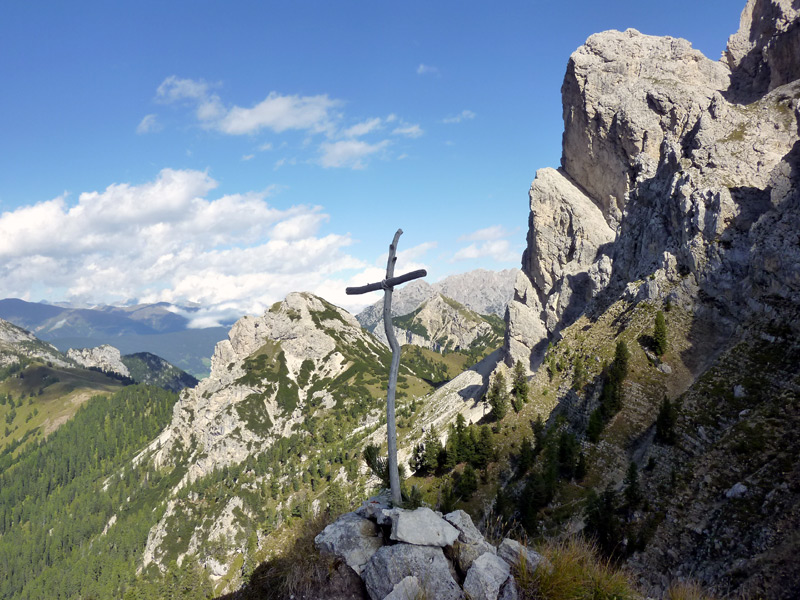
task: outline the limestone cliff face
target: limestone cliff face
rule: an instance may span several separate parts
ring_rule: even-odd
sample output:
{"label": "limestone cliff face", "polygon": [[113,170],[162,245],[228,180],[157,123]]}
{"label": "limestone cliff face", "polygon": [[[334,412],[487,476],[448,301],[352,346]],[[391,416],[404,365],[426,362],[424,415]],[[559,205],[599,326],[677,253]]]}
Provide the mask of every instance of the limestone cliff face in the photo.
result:
{"label": "limestone cliff face", "polygon": [[733,92],[744,100],[757,98],[780,86],[800,78],[800,64],[797,59],[800,49],[800,25],[796,18],[798,3],[794,0],[760,0],[748,3],[741,16],[739,31],[729,39],[724,58],[732,70],[734,85]]}
{"label": "limestone cliff face", "polygon": [[115,373],[126,377],[130,377],[130,372],[121,359],[121,354],[118,349],[110,345],[105,344],[94,348],[69,349],[67,353],[67,357],[82,366],[88,368],[97,368],[104,372]]}
{"label": "limestone cliff face", "polygon": [[640,299],[662,297],[668,293],[692,310],[712,310],[731,325],[782,311],[800,291],[800,250],[798,246],[798,114],[800,54],[797,37],[799,9],[796,2],[750,0],[744,10],[741,30],[731,38],[724,62],[708,60],[685,40],[647,36],[633,30],[596,33],[571,56],[562,88],[564,123],[562,168],[540,170],[531,188],[528,246],[507,315],[506,362],[527,358],[535,368],[549,339],[588,308],[595,309],[623,294]]}
{"label": "limestone cliff face", "polygon": [[[365,332],[351,315],[310,294],[294,293],[260,317],[244,317],[234,324],[227,339],[218,343],[212,360],[211,374],[194,388],[184,391],[175,407],[173,421],[156,442],[155,462],[160,465],[172,462],[178,454],[175,445],[192,450],[186,481],[193,481],[217,468],[241,462],[250,455],[253,445],[262,446],[276,438],[290,433],[293,425],[302,420],[303,408],[312,400],[328,405],[333,401],[327,389],[312,389],[317,381],[335,379],[352,364],[342,353],[342,345],[360,345],[374,359],[386,350]],[[244,418],[252,411],[260,416],[260,420]],[[257,363],[259,355],[265,359]]]}

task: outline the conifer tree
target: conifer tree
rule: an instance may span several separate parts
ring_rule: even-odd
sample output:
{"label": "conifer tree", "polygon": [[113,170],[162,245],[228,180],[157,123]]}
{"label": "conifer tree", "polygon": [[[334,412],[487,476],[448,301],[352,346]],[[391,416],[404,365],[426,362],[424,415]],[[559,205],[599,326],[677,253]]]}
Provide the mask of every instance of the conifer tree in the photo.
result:
{"label": "conifer tree", "polygon": [[424,450],[423,467],[426,472],[431,473],[435,472],[438,468],[439,456],[442,450],[442,445],[434,426],[432,425],[426,434],[424,441]]}
{"label": "conifer tree", "polygon": [[666,444],[674,444],[676,436],[675,430],[678,414],[678,408],[665,396],[662,402],[656,422],[656,440]]}
{"label": "conifer tree", "polygon": [[575,391],[579,391],[585,386],[588,375],[582,358],[579,354],[575,360],[574,364],[573,381],[573,388]]}
{"label": "conifer tree", "polygon": [[477,478],[474,468],[469,464],[466,464],[457,485],[457,491],[463,500],[467,501],[477,489],[478,485]]}
{"label": "conifer tree", "polygon": [[610,483],[603,493],[599,496],[592,490],[587,503],[586,534],[594,538],[600,548],[606,556],[613,556],[619,549],[623,536],[623,526],[617,514],[618,503],[617,495]]}
{"label": "conifer tree", "polygon": [[506,389],[506,382],[502,371],[498,371],[490,387],[487,399],[491,407],[491,413],[495,420],[500,421],[504,417],[507,412],[508,406],[508,393]]}
{"label": "conifer tree", "polygon": [[598,442],[603,429],[603,421],[601,408],[597,408],[591,413],[586,433],[589,440],[594,443]]}
{"label": "conifer tree", "polygon": [[535,458],[534,448],[529,439],[525,437],[521,444],[519,460],[517,471],[517,477],[523,477],[533,465]]}
{"label": "conifer tree", "polygon": [[627,511],[632,512],[640,504],[642,499],[641,492],[639,485],[638,468],[635,462],[631,461],[624,482],[626,487],[624,493],[625,500]]}
{"label": "conifer tree", "polygon": [[476,448],[476,466],[480,468],[484,467],[493,459],[494,451],[494,440],[490,429],[487,425],[483,425],[480,429],[479,439]]}
{"label": "conifer tree", "polygon": [[514,366],[512,382],[512,388],[511,393],[517,401],[515,404],[515,410],[517,405],[521,406],[529,401],[529,385],[524,367],[520,360],[517,360]]}
{"label": "conifer tree", "polygon": [[587,466],[585,456],[582,450],[579,454],[578,459],[577,465],[576,465],[574,477],[576,481],[582,481],[586,475],[587,471]]}
{"label": "conifer tree", "polygon": [[659,310],[656,315],[655,320],[653,337],[654,339],[654,351],[657,356],[663,356],[666,352],[668,348],[667,331],[664,313]]}

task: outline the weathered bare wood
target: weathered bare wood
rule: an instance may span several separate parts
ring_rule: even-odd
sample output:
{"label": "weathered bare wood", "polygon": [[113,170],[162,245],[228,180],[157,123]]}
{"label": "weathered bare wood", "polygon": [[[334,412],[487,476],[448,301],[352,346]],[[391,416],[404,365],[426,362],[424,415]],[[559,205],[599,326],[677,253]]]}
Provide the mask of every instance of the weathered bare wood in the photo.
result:
{"label": "weathered bare wood", "polygon": [[[401,496],[397,455],[397,445],[395,415],[395,400],[396,384],[399,367],[400,353],[400,348],[394,333],[391,312],[391,303],[393,291],[392,287],[387,286],[385,291],[383,316],[386,335],[392,352],[387,394],[387,429],[388,463],[390,483],[390,490],[393,503],[397,505],[401,503]],[[403,229],[398,229],[390,246],[385,281],[389,281],[393,277],[396,260],[396,248]]]}
{"label": "weathered bare wood", "polygon": [[385,280],[363,286],[345,288],[348,295],[361,294],[382,289],[385,291],[383,313],[383,317],[386,336],[392,352],[387,393],[387,427],[388,465],[391,497],[394,504],[399,504],[401,500],[399,473],[397,458],[397,443],[395,413],[395,404],[396,384],[399,367],[400,355],[400,348],[394,333],[391,312],[391,304],[393,287],[402,283],[428,275],[424,269],[411,272],[394,278],[394,269],[396,261],[396,251],[399,239],[403,232],[398,229],[390,246]]}
{"label": "weathered bare wood", "polygon": [[393,287],[415,279],[425,277],[428,272],[424,269],[420,269],[400,276],[389,278],[379,282],[368,284],[364,286],[348,287],[345,289],[347,295],[357,295]]}

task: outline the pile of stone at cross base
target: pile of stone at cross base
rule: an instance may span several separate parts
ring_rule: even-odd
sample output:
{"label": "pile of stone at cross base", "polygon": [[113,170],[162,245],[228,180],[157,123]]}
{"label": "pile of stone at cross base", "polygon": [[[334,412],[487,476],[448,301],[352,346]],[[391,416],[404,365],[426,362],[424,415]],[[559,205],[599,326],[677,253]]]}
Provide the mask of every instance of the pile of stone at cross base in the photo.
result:
{"label": "pile of stone at cross base", "polygon": [[528,569],[530,575],[538,568],[553,568],[543,556],[507,537],[497,548],[486,541],[465,511],[459,510],[443,515],[426,507],[410,510],[391,507],[388,495],[379,495],[365,501],[355,512],[347,513],[325,528],[314,540],[320,552],[338,557],[359,575],[371,600],[407,600],[421,597],[440,600],[452,600],[468,598],[472,600],[516,600],[521,594],[511,570]]}

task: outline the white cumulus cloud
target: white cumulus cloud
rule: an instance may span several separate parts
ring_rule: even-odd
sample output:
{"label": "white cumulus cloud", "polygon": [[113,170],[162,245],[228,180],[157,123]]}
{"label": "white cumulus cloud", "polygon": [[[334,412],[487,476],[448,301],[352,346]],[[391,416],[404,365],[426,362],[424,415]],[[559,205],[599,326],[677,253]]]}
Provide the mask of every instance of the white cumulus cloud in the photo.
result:
{"label": "white cumulus cloud", "polygon": [[282,95],[272,91],[266,99],[250,108],[234,106],[215,124],[215,128],[227,134],[246,134],[255,133],[266,127],[278,133],[291,129],[298,130],[305,130],[317,133],[332,129],[331,111],[342,103],[325,95],[310,96]]}
{"label": "white cumulus cloud", "polygon": [[153,181],[140,184],[114,184],[101,191],[80,194],[76,202],[60,197],[0,214],[0,286],[5,297],[30,297],[32,290],[53,290],[50,299],[94,303],[112,303],[138,299],[143,302],[201,303],[206,311],[196,316],[208,323],[227,315],[259,312],[292,291],[343,287],[342,273],[367,267],[364,263],[346,253],[351,241],[349,235],[320,234],[320,228],[328,218],[321,207],[300,205],[279,209],[266,202],[271,190],[218,196],[212,194],[217,184],[206,172],[163,169]]}

